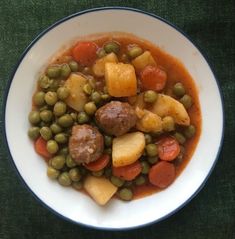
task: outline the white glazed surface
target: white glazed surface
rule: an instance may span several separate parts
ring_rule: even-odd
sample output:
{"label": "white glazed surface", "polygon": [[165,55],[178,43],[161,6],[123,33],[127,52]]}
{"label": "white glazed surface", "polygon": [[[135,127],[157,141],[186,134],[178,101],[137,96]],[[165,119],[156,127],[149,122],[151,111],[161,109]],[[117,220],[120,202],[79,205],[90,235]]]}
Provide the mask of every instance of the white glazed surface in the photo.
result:
{"label": "white glazed surface", "polygon": [[[95,227],[121,229],[138,226],[158,220],[168,215],[181,206],[197,191],[208,175],[216,159],[222,136],[223,120],[222,105],[219,91],[213,74],[206,61],[196,47],[183,35],[171,26],[159,19],[138,12],[116,9],[90,12],[70,18],[53,28],[41,37],[31,48],[24,57],[16,71],[10,87],[6,106],[5,123],[7,140],[12,157],[18,171],[28,186],[39,199],[49,207],[63,216],[73,221]],[[53,54],[65,44],[75,38],[90,34],[113,31],[128,32],[145,39],[159,46],[167,52],[180,60],[185,66],[195,81],[198,88],[202,114],[202,131],[198,146],[191,160],[181,174],[171,186],[159,193],[127,203],[114,199],[105,207],[98,206],[95,202],[85,195],[70,188],[65,188],[46,177],[46,164],[35,152],[32,144],[27,135],[29,125],[27,117],[31,107],[31,98],[36,86],[38,72]]]}

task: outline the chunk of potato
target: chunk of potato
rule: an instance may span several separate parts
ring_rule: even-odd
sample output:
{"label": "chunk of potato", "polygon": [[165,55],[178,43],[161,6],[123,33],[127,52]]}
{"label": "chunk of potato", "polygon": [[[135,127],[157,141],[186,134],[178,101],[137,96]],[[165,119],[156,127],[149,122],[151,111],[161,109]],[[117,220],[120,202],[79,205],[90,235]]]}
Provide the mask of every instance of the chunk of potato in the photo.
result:
{"label": "chunk of potato", "polygon": [[81,75],[77,74],[71,74],[69,78],[66,80],[65,85],[70,91],[70,95],[68,97],[65,101],[69,106],[79,112],[82,111],[85,104],[88,100],[87,96],[86,95],[83,91],[83,88],[86,83],[87,83],[87,79]]}
{"label": "chunk of potato", "polygon": [[108,91],[108,92],[111,96],[118,97],[134,96],[137,92],[137,81],[134,68],[131,64],[117,63],[113,63],[107,62],[109,63],[105,63],[105,79]]}
{"label": "chunk of potato", "polygon": [[137,57],[133,60],[132,61],[133,66],[134,64],[135,69],[138,73],[142,71],[147,65],[155,66],[156,64],[155,60],[154,59],[149,51],[145,51],[144,53]]}
{"label": "chunk of potato", "polygon": [[90,175],[86,177],[84,183],[84,188],[91,197],[100,205],[105,205],[112,197],[116,192],[117,191],[117,187],[112,184],[109,180],[103,177],[99,177],[90,176]]}
{"label": "chunk of potato", "polygon": [[97,77],[101,77],[104,76],[105,70],[105,63],[110,62],[117,63],[118,61],[118,59],[116,55],[114,54],[116,53],[111,53],[101,58],[96,61],[92,68],[93,72]]}
{"label": "chunk of potato", "polygon": [[141,156],[143,151],[145,147],[145,138],[143,133],[141,132],[132,132],[134,133],[129,133],[116,138],[115,137],[113,141],[112,152],[112,162],[114,167],[119,167],[131,164],[138,160],[139,157]]}

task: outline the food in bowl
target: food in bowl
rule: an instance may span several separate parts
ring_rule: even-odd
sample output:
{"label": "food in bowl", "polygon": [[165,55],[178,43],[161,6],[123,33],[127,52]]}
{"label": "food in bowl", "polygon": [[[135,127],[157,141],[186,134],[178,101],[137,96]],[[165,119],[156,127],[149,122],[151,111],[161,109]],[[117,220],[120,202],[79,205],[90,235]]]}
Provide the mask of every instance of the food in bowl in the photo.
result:
{"label": "food in bowl", "polygon": [[105,205],[113,196],[127,201],[154,193],[171,185],[190,159],[199,139],[201,127],[201,116],[197,90],[192,78],[184,67],[179,61],[151,43],[128,34],[107,33],[79,40],[64,52],[58,54],[42,73],[37,81],[37,88],[32,100],[32,110],[29,114],[29,121],[32,125],[28,131],[28,135],[34,142],[36,152],[43,157],[48,165],[47,174],[51,179],[55,179],[63,186],[69,186],[87,193],[100,205]]}

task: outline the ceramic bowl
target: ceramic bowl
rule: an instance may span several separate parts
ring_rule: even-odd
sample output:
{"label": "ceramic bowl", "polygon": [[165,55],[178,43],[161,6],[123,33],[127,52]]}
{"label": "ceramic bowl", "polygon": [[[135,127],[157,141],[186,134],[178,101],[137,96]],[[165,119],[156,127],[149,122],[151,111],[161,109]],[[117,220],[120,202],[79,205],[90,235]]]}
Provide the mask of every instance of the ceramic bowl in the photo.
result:
{"label": "ceramic bowl", "polygon": [[[44,205],[59,216],[79,224],[102,229],[124,229],[136,227],[159,221],[171,215],[180,209],[196,195],[205,183],[215,165],[221,146],[223,135],[223,108],[218,84],[209,64],[201,52],[183,32],[170,23],[157,16],[136,9],[118,8],[106,8],[92,9],[69,16],[57,22],[37,36],[24,52],[15,69],[6,94],[4,112],[5,135],[11,157],[15,167],[23,181],[33,195]],[[104,207],[100,207],[89,197],[70,188],[64,188],[46,176],[46,164],[35,152],[32,143],[26,134],[29,126],[27,117],[32,105],[31,98],[36,86],[36,82],[39,72],[45,65],[52,55],[72,40],[85,35],[116,31],[131,33],[155,44],[180,60],[192,76],[198,89],[202,116],[202,129],[200,139],[193,156],[184,170],[171,186],[161,192],[128,203],[114,199]]]}

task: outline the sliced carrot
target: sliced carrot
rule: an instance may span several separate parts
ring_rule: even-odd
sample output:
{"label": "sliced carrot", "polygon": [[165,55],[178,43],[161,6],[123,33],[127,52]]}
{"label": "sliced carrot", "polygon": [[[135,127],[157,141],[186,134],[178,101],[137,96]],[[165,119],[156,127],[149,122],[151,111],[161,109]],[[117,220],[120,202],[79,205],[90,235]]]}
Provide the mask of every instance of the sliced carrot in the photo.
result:
{"label": "sliced carrot", "polygon": [[158,67],[149,65],[144,68],[140,75],[141,77],[141,81],[142,87],[144,90],[148,90],[161,91],[165,86],[167,78],[167,75],[165,71]]}
{"label": "sliced carrot", "polygon": [[112,172],[114,176],[121,178],[128,181],[132,180],[138,176],[141,173],[142,167],[139,161],[137,161],[132,164],[126,166],[118,167],[112,167]]}
{"label": "sliced carrot", "polygon": [[92,42],[78,42],[74,47],[72,50],[72,54],[74,59],[78,62],[83,65],[88,66],[94,63],[95,59],[96,59],[97,55],[96,53],[98,48],[96,44]]}
{"label": "sliced carrot", "polygon": [[84,164],[84,167],[91,171],[95,171],[94,172],[101,170],[107,166],[110,161],[110,156],[106,154],[103,155],[98,159],[95,161],[88,164]]}
{"label": "sliced carrot", "polygon": [[162,161],[151,167],[151,168],[148,175],[150,183],[160,188],[165,188],[168,186],[174,181],[175,177],[175,168],[173,164],[168,162]]}
{"label": "sliced carrot", "polygon": [[41,137],[39,137],[35,142],[35,150],[38,154],[42,156],[46,159],[48,159],[52,157],[52,156],[47,150],[47,146],[46,148],[47,142],[48,141],[46,141]]}
{"label": "sliced carrot", "polygon": [[160,159],[167,161],[171,161],[173,160],[179,155],[180,151],[180,146],[177,140],[169,136],[163,138],[159,141],[157,142],[158,148],[158,154]]}

